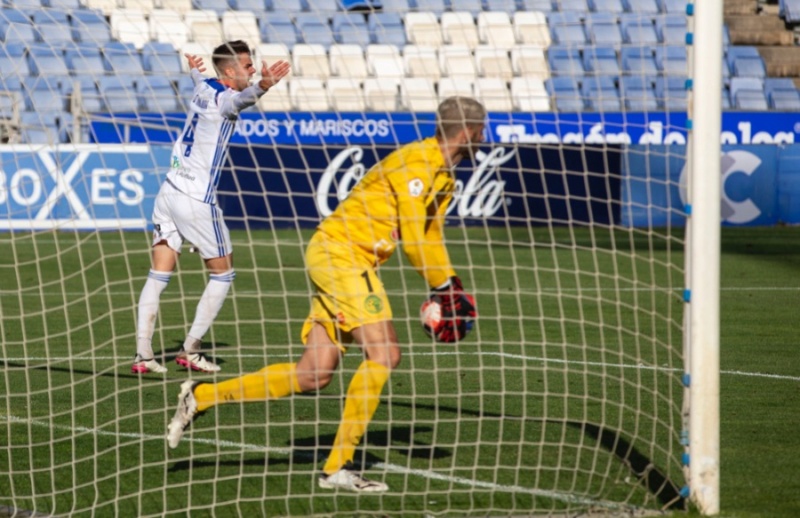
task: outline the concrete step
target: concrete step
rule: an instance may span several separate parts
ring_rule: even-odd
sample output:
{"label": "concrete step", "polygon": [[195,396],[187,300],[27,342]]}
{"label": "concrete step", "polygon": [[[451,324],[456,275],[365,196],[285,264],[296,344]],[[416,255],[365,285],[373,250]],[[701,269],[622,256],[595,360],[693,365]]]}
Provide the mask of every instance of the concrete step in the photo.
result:
{"label": "concrete step", "polygon": [[735,45],[769,45],[790,46],[794,44],[794,35],[792,31],[787,29],[783,21],[775,16],[766,16],[756,15],[742,16],[725,16],[725,22],[728,27],[731,43]]}
{"label": "concrete step", "polygon": [[758,0],[725,0],[723,8],[724,8],[724,15],[739,15],[756,14],[758,9]]}
{"label": "concrete step", "polygon": [[763,46],[758,48],[760,54],[764,60],[766,65],[767,73],[768,77],[800,77],[800,47],[787,47]]}

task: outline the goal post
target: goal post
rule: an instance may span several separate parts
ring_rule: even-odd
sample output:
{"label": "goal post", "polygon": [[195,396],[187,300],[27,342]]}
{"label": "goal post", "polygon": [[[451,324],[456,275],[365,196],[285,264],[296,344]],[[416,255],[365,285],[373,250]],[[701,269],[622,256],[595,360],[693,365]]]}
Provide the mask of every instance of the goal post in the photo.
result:
{"label": "goal post", "polygon": [[688,357],[684,359],[688,365],[689,420],[688,424],[689,482],[691,498],[703,514],[714,515],[720,512],[720,391],[720,313],[720,235],[721,185],[720,162],[721,105],[719,93],[722,89],[722,50],[723,0],[703,0],[689,4],[693,25],[691,50],[693,57],[690,121],[689,194],[687,209],[687,241],[688,259],[687,276],[689,315]]}

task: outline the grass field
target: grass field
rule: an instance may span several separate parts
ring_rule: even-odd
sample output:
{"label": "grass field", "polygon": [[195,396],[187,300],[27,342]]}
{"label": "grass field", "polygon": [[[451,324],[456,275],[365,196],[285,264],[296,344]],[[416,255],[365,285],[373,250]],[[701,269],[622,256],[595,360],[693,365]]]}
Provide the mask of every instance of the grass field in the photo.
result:
{"label": "grass field", "polygon": [[[423,283],[398,254],[380,271],[392,303],[404,353],[357,457],[373,477],[385,479],[392,491],[381,496],[338,494],[316,489],[316,476],[334,435],[347,382],[361,357],[351,350],[331,386],[320,393],[285,400],[221,406],[198,419],[177,450],[167,449],[164,428],[173,411],[178,385],[188,374],[171,362],[185,333],[206,279],[197,256],[187,254],[164,295],[154,346],[169,362],[168,375],[139,377],[129,373],[134,343],[135,303],[149,267],[148,236],[141,233],[49,233],[0,235],[0,332],[2,336],[0,391],[0,516],[10,508],[77,516],[241,515],[511,516],[588,511],[623,513],[639,509],[685,509],[677,491],[685,484],[680,463],[682,256],[679,237],[583,229],[451,229],[451,256],[467,286],[476,293],[481,319],[469,339],[456,347],[432,344],[421,330],[415,313],[426,294]],[[796,336],[800,289],[800,228],[724,229],[722,284],[722,507],[724,516],[800,516],[799,438],[795,428],[800,370]],[[302,246],[308,232],[234,232],[237,278],[230,298],[205,342],[228,378],[296,357],[302,349],[298,336],[311,293],[303,269]]]}

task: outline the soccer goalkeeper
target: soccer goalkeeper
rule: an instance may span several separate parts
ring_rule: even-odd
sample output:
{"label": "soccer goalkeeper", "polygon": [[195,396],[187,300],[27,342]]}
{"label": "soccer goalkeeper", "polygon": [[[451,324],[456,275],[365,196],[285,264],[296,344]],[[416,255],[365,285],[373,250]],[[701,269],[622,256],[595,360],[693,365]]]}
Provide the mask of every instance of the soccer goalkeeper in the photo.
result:
{"label": "soccer goalkeeper", "polygon": [[259,401],[284,397],[296,393],[320,390],[328,385],[347,347],[354,344],[361,348],[365,358],[351,379],[345,400],[343,414],[331,451],[319,480],[320,487],[344,489],[359,492],[379,492],[388,490],[387,484],[366,479],[352,466],[355,450],[376,410],[382,390],[392,370],[399,365],[401,354],[386,293],[375,268],[390,258],[400,241],[408,259],[441,301],[444,323],[436,336],[442,342],[456,342],[466,333],[463,322],[476,316],[475,308],[451,265],[443,240],[445,214],[455,188],[454,166],[467,156],[472,156],[482,141],[486,110],[477,100],[452,96],[438,106],[436,136],[402,146],[372,168],[330,216],[321,223],[309,243],[305,257],[307,269],[316,291],[301,336],[306,348],[297,363],[272,364],[255,373],[217,383],[183,382],[178,399],[178,409],[168,427],[169,446],[175,449],[194,417],[217,404],[235,401]]}

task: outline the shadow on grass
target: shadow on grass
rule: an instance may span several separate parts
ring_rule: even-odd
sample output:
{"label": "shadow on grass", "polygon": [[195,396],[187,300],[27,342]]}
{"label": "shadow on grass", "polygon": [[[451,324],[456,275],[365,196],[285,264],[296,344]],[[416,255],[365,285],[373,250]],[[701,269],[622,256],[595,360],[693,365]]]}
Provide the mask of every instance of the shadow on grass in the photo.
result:
{"label": "shadow on grass", "polygon": [[[169,472],[177,472],[189,469],[206,468],[215,468],[219,466],[279,466],[321,464],[327,457],[330,451],[329,446],[334,442],[335,434],[324,435],[297,439],[290,446],[291,456],[263,456],[227,460],[220,458],[215,460],[201,459],[179,461],[172,465]],[[414,430],[420,433],[432,432],[432,428],[410,427],[393,427],[389,430],[380,430],[369,432],[365,435],[365,443],[373,446],[390,447],[395,451],[417,459],[438,459],[448,457],[452,454],[448,450],[413,441]],[[354,464],[359,467],[368,467],[386,460],[359,448]],[[397,447],[398,443],[409,445],[407,447]]]}
{"label": "shadow on grass", "polygon": [[523,418],[519,416],[510,416],[498,413],[475,411],[463,408],[440,405],[412,404],[400,402],[395,402],[391,405],[405,407],[411,410],[422,409],[434,412],[448,412],[456,414],[466,414],[474,417],[498,419],[513,419],[565,425],[575,429],[597,442],[621,461],[652,495],[656,497],[664,509],[675,510],[686,508],[686,501],[680,494],[680,487],[655,466],[651,460],[639,451],[617,431],[590,423],[577,421],[527,418]]}
{"label": "shadow on grass", "polygon": [[[130,372],[135,349],[133,349],[129,359],[121,361],[116,365],[103,372],[88,369],[70,368],[68,362],[62,362],[58,365],[43,364],[35,365],[19,362],[11,362],[0,359],[0,365],[4,368],[12,368],[85,375],[89,377],[95,376],[122,379],[136,379],[146,383],[163,383],[166,379],[162,376],[134,374]],[[182,341],[175,341],[175,347],[156,353],[156,357],[159,361],[169,365],[170,370],[174,369],[178,372],[187,372],[189,371],[173,362],[178,354],[183,343]],[[218,342],[213,344],[203,343],[202,350],[209,353],[210,358],[219,365],[224,365],[225,359],[213,357],[213,351],[225,347],[230,347],[230,343]],[[86,362],[91,357],[81,357],[80,362]]]}

